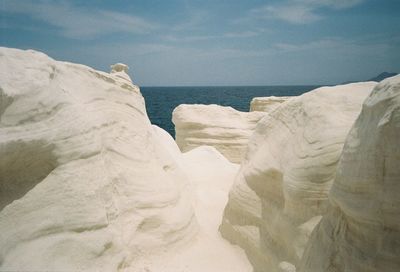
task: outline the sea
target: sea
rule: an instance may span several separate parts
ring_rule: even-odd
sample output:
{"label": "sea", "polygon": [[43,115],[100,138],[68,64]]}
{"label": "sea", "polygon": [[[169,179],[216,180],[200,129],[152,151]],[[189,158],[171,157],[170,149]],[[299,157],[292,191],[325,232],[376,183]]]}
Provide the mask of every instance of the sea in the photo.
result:
{"label": "sea", "polygon": [[197,86],[193,87],[183,87],[141,87],[141,92],[145,99],[147,112],[152,123],[162,128],[168,132],[174,137],[175,133],[174,126],[172,122],[172,112],[174,108],[181,104],[216,104],[224,106],[230,106],[240,111],[249,111],[250,105],[250,101],[255,97],[278,96],[297,96],[314,89],[320,86],[225,86],[209,87],[211,86],[201,87]]}

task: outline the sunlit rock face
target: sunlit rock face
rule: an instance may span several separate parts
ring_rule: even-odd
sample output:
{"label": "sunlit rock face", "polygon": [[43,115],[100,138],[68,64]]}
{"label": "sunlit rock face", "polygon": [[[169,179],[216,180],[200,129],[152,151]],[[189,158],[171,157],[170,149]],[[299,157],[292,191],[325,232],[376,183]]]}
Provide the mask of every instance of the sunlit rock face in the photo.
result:
{"label": "sunlit rock face", "polygon": [[206,145],[215,147],[220,152],[230,161],[239,164],[244,156],[249,139],[253,132],[258,121],[266,114],[262,112],[241,112],[236,110],[231,107],[227,107],[216,105],[188,105],[184,104],[178,106],[173,112],[173,118],[172,120],[175,125],[176,137],[176,141],[181,150],[185,152],[199,146]]}
{"label": "sunlit rock face", "polygon": [[196,272],[202,272],[206,271],[215,272],[225,271],[234,272],[249,272],[253,271],[252,267],[242,249],[229,243],[219,235],[218,229],[224,208],[228,199],[228,193],[238,169],[239,165],[230,162],[214,148],[209,146],[201,146],[182,154],[171,135],[163,129],[153,125],[154,132],[189,179],[192,188],[191,192],[193,205],[198,226],[198,230],[194,239],[167,248],[151,254],[143,254],[134,259],[125,271],[132,271],[175,272],[179,271]]}
{"label": "sunlit rock face", "polygon": [[110,74],[98,71],[82,65],[56,61],[39,52],[0,48],[0,141],[0,271],[75,271],[79,270],[100,271],[115,271],[128,266],[139,255],[192,238],[197,228],[185,177],[173,158],[156,136],[146,114],[144,100],[139,90],[125,75],[127,70],[120,65]]}
{"label": "sunlit rock face", "polygon": [[400,75],[382,81],[374,90],[365,102],[361,113],[348,135],[338,167],[336,177],[329,196],[331,208],[314,231],[303,257],[299,271],[307,272],[318,272],[322,271],[339,272],[345,271],[360,272],[395,272],[400,271],[400,105]]}
{"label": "sunlit rock face", "polygon": [[329,207],[328,196],[335,174],[337,165],[346,135],[360,112],[362,103],[377,83],[366,82],[332,87],[323,87],[297,97],[291,98],[274,111],[268,114],[258,123],[255,131],[249,142],[248,150],[230,193],[220,230],[224,237],[244,248],[256,271],[293,271],[298,264],[312,231]]}
{"label": "sunlit rock face", "polygon": [[111,69],[110,74],[112,74],[112,75],[128,81],[128,84],[133,82],[132,81],[131,77],[128,74],[129,67],[125,64],[121,63],[117,63],[115,64],[110,66]]}
{"label": "sunlit rock face", "polygon": [[274,96],[271,96],[267,97],[256,97],[251,100],[250,107],[250,111],[257,111],[268,112],[268,113],[273,111],[278,107],[284,102],[293,97],[289,96],[280,96],[278,97]]}

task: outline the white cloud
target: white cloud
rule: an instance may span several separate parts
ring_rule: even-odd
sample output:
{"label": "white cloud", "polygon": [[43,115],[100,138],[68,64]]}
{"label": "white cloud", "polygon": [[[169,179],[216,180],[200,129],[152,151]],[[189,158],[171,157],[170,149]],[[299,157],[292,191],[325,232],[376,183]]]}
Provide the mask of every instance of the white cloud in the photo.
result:
{"label": "white cloud", "polygon": [[124,58],[129,58],[149,55],[167,53],[177,49],[173,46],[159,43],[120,43],[110,42],[112,43],[94,45],[87,48],[85,48],[86,52],[90,52],[90,54],[97,56],[95,57],[103,58],[105,53],[108,55],[112,55],[121,56]]}
{"label": "white cloud", "polygon": [[325,49],[342,47],[349,44],[350,42],[342,39],[336,38],[327,38],[319,40],[311,41],[307,43],[300,44],[282,43],[278,43],[274,44],[274,47],[281,51],[286,52],[304,51],[308,50]]}
{"label": "white cloud", "polygon": [[74,6],[64,1],[60,2],[50,1],[8,1],[4,0],[0,8],[1,12],[25,14],[37,20],[40,20],[60,29],[62,35],[70,38],[83,39],[91,39],[103,35],[119,32],[138,34],[142,34],[147,33],[157,28],[157,25],[137,16],[123,13],[107,11],[98,9],[91,9]]}
{"label": "white cloud", "polygon": [[171,30],[177,32],[195,30],[200,28],[206,23],[209,18],[209,14],[207,11],[203,10],[188,10],[187,14],[183,20],[179,23],[175,25],[171,26]]}
{"label": "white cloud", "polygon": [[167,35],[163,36],[162,35],[162,40],[169,42],[179,42],[177,43],[184,42],[191,42],[204,41],[218,38],[218,36],[214,35],[188,35],[184,36]]}
{"label": "white cloud", "polygon": [[249,11],[251,16],[261,19],[277,19],[291,23],[296,24],[305,24],[314,22],[319,20],[323,18],[319,13],[318,15],[318,10],[322,8],[335,9],[343,9],[350,8],[359,4],[365,0],[287,0],[277,4],[266,5]]}
{"label": "white cloud", "polygon": [[248,38],[257,36],[261,33],[258,31],[244,31],[242,32],[229,32],[224,34],[223,36],[227,38]]}
{"label": "white cloud", "polygon": [[319,6],[322,7],[327,7],[336,9],[340,9],[349,8],[357,5],[364,1],[365,0],[293,0],[293,2],[305,5],[317,7]]}
{"label": "white cloud", "polygon": [[299,24],[310,23],[321,19],[320,15],[315,14],[313,9],[305,5],[288,5],[277,5],[273,6],[271,5],[262,7],[258,9],[253,10],[252,14],[259,18],[266,19],[278,19],[292,23]]}
{"label": "white cloud", "polygon": [[372,51],[374,56],[384,56],[391,47],[388,42],[381,40],[371,41],[368,43],[362,40],[353,40],[345,39],[337,37],[330,37],[298,44],[290,43],[277,43],[272,46],[279,52],[286,53],[295,52],[297,53],[301,51],[306,53],[307,52],[312,54],[317,51],[322,51],[328,54],[327,51],[333,52],[342,58],[345,56],[354,55],[354,56],[358,55],[371,56]]}
{"label": "white cloud", "polygon": [[228,32],[220,34],[212,35],[178,35],[180,36],[172,35],[165,35],[161,37],[162,40],[168,42],[174,42],[178,43],[185,42],[193,42],[206,41],[220,39],[243,39],[250,38],[258,36],[263,32],[265,32],[264,28],[259,30],[255,31]]}

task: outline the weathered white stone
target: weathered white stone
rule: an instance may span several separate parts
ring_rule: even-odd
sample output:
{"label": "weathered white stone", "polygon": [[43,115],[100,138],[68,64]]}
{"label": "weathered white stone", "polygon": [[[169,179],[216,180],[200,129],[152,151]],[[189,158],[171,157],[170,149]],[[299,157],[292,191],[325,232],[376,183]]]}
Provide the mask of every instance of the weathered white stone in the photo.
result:
{"label": "weathered white stone", "polygon": [[213,146],[229,160],[235,163],[239,163],[243,158],[248,142],[249,138],[253,132],[258,121],[266,114],[262,112],[241,112],[236,110],[231,107],[227,107],[216,105],[188,105],[184,104],[178,106],[173,112],[173,118],[172,120],[175,125],[176,137],[176,142],[182,151],[186,152],[196,147],[204,145]]}
{"label": "weathered white stone", "polygon": [[280,262],[278,266],[279,268],[279,272],[296,272],[296,268],[293,264],[286,262],[281,262],[281,264]]}
{"label": "weathered white stone", "polygon": [[291,96],[280,96],[278,97],[274,96],[271,96],[267,97],[255,97],[251,100],[250,107],[250,111],[259,111],[266,112],[268,113],[273,111],[283,103],[291,98],[294,98]]}
{"label": "weathered white stone", "polygon": [[193,189],[190,193],[199,229],[194,239],[181,246],[169,248],[157,254],[136,258],[126,270],[131,271],[154,271],[173,272],[180,271],[201,272],[206,271],[217,272],[221,271],[244,272],[252,272],[252,267],[241,248],[233,246],[219,235],[218,229],[225,205],[228,199],[228,193],[238,169],[239,165],[230,162],[214,148],[209,146],[201,146],[182,154],[171,135],[157,126],[153,126],[155,133],[168,149],[188,178]]}
{"label": "weathered white stone", "polygon": [[55,61],[40,52],[0,48],[0,82],[0,271],[157,271],[172,272],[188,270],[192,272],[215,271],[250,272],[252,268],[242,249],[233,246],[219,235],[218,228],[231,184],[239,166],[231,163],[212,147],[200,147],[182,155],[173,138],[162,129],[151,125],[146,115],[143,98],[138,88],[125,76],[126,66],[118,64],[110,75],[82,65]]}
{"label": "weathered white stone", "polygon": [[282,261],[298,264],[313,229],[329,206],[327,196],[335,175],[336,168],[346,135],[360,112],[362,103],[377,83],[367,82],[330,87],[323,87],[297,97],[291,98],[274,111],[268,114],[258,123],[255,131],[249,142],[248,150],[231,192],[220,230],[224,237],[244,248],[256,271],[278,271],[278,266]]}
{"label": "weathered white stone", "polygon": [[338,167],[335,180],[329,196],[331,204],[331,208],[314,231],[309,242],[301,263],[300,271],[307,272],[329,271],[334,272],[348,271],[357,272],[395,272],[400,271],[400,125],[400,76],[395,76],[379,83],[365,102],[361,113],[348,135]]}
{"label": "weathered white stone", "polygon": [[129,67],[126,65],[122,63],[117,63],[115,64],[110,66],[111,69],[110,74],[112,74],[112,75],[120,78],[125,80],[129,82],[132,82],[132,80],[130,76],[128,74]]}
{"label": "weathered white stone", "polygon": [[98,71],[82,65],[56,61],[39,52],[0,48],[0,141],[0,270],[5,271],[61,271],[91,270],[115,271],[129,265],[137,256],[193,238],[198,229],[194,215],[186,177],[167,150],[155,135],[146,114],[143,98],[138,88],[125,78]]}

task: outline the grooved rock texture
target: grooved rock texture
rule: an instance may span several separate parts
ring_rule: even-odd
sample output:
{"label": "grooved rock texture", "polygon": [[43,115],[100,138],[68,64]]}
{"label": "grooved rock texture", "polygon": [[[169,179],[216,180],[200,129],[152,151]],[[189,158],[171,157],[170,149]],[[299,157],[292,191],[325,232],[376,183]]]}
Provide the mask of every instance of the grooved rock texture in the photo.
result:
{"label": "grooved rock texture", "polygon": [[250,111],[259,111],[266,112],[268,113],[273,111],[283,103],[291,98],[294,98],[291,96],[282,96],[278,97],[274,96],[271,96],[267,97],[255,97],[251,100],[250,107]]}
{"label": "grooved rock texture", "polygon": [[299,262],[312,231],[328,208],[329,204],[327,197],[335,175],[336,168],[346,135],[360,112],[362,103],[377,83],[366,82],[330,87],[323,87],[297,97],[292,98],[274,111],[268,114],[258,123],[255,131],[249,142],[248,150],[230,193],[220,230],[225,238],[245,249],[256,271],[293,271]]}
{"label": "grooved rock texture", "polygon": [[348,135],[338,167],[336,177],[329,195],[331,207],[314,231],[309,242],[301,263],[300,271],[307,272],[318,272],[322,271],[337,272],[347,271],[356,272],[395,272],[400,271],[400,105],[400,76],[395,76],[379,83],[364,103],[361,113]]}
{"label": "grooved rock texture", "polygon": [[155,134],[146,114],[144,100],[138,88],[131,83],[126,73],[127,67],[121,64],[115,66],[112,74],[97,71],[82,65],[56,61],[39,52],[0,48],[0,271],[29,270],[63,271],[90,270],[115,271],[128,266],[140,255],[193,238],[198,229],[191,203],[186,177],[174,159]]}
{"label": "grooved rock texture", "polygon": [[170,134],[163,130],[154,126],[159,136],[166,145],[188,177],[193,188],[193,205],[197,221],[199,226],[199,230],[195,238],[188,243],[178,248],[169,249],[155,256],[149,256],[149,258],[136,261],[131,265],[129,271],[134,271],[175,272],[179,271],[196,272],[202,272],[206,271],[215,272],[227,271],[231,272],[249,272],[253,271],[252,267],[241,248],[233,245],[221,237],[218,228],[222,217],[223,211],[228,199],[228,193],[238,169],[239,165],[231,163],[213,147],[207,146],[198,147],[182,154]]}
{"label": "grooved rock texture", "polygon": [[204,105],[198,104],[192,105],[182,104],[173,110],[173,116],[172,120],[175,126],[176,136],[176,141],[182,152],[186,152],[196,147],[204,145],[213,146],[220,152],[230,161],[236,163],[240,163],[245,153],[249,138],[253,132],[258,121],[266,114],[262,112],[241,112],[236,110],[231,107],[227,107],[216,105]]}

